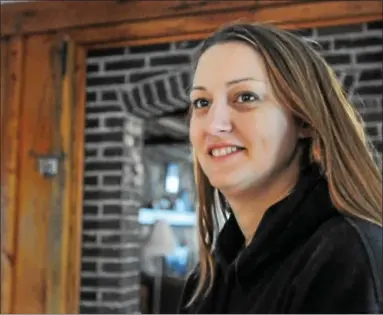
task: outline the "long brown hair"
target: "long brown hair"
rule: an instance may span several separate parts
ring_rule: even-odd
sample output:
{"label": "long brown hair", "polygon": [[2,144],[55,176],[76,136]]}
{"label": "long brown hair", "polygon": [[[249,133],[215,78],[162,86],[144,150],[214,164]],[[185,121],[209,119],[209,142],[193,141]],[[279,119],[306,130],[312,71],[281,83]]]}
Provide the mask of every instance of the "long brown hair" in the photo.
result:
{"label": "long brown hair", "polygon": [[[332,69],[309,42],[292,33],[267,24],[253,24],[235,23],[223,27],[205,40],[199,52],[197,59],[211,46],[230,41],[239,41],[250,45],[263,57],[273,90],[279,100],[286,104],[296,118],[307,124],[313,131],[307,158],[319,164],[328,181],[330,196],[335,207],[341,212],[382,225],[382,175],[373,158],[372,147],[367,139],[361,118],[348,100]],[[200,250],[199,281],[190,304],[199,296],[208,293],[213,284],[214,274],[213,246],[218,230],[215,225],[217,213],[222,210],[222,196],[217,200],[214,196],[215,190],[202,170],[200,165],[194,154],[194,169],[198,202],[197,206]]]}

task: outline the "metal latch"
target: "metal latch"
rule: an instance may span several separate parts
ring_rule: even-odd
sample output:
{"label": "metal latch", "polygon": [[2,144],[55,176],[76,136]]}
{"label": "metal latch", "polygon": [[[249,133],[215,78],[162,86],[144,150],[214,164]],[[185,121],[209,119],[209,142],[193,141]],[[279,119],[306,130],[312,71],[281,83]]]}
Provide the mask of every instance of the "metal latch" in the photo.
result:
{"label": "metal latch", "polygon": [[37,159],[37,166],[40,174],[44,177],[53,177],[57,175],[59,171],[59,166],[61,161],[64,160],[65,156],[63,153],[57,154],[45,154],[47,155],[37,154],[33,152],[30,154]]}

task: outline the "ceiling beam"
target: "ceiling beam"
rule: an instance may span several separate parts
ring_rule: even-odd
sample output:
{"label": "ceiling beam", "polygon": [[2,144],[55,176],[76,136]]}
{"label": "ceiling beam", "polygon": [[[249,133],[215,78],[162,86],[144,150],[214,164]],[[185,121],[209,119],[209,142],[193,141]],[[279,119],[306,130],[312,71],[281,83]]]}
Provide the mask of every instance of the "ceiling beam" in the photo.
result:
{"label": "ceiling beam", "polygon": [[[1,9],[1,38],[16,34],[30,34],[51,31],[66,31],[71,30],[71,35],[85,43],[117,42],[127,40],[141,40],[159,38],[166,38],[189,35],[202,38],[223,24],[236,20],[267,21],[274,22],[286,28],[298,28],[357,23],[381,19],[382,13],[382,0],[349,1],[286,0],[217,1],[176,0],[168,1],[132,0],[120,3],[109,1],[38,1],[3,5]],[[94,31],[89,32],[90,26]]]}
{"label": "ceiling beam", "polygon": [[[63,30],[85,27],[97,27],[108,24],[113,24],[128,23],[140,21],[147,21],[153,19],[173,17],[205,13],[208,12],[212,13],[224,10],[247,10],[255,6],[260,5],[270,4],[270,0],[230,1],[205,1],[165,0],[161,1],[155,0],[105,1],[74,1],[61,0],[57,1],[37,1],[21,3],[14,3],[1,7],[1,32],[2,36],[9,35],[20,32],[25,33],[34,33]],[[291,2],[293,1],[278,0],[278,3]]]}

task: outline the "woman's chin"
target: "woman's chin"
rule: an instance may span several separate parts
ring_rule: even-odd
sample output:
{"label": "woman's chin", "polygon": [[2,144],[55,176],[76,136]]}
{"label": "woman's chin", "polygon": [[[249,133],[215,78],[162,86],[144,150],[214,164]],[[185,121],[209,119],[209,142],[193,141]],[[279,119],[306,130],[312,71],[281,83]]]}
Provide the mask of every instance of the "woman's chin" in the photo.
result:
{"label": "woman's chin", "polygon": [[245,176],[239,176],[238,171],[236,176],[228,176],[224,174],[213,176],[209,178],[211,185],[220,191],[225,195],[229,196],[242,195],[247,193],[258,189],[264,186],[266,178],[262,176],[256,177],[258,176],[253,176],[249,177],[244,174],[241,174]]}
{"label": "woman's chin", "polygon": [[241,181],[237,179],[232,178],[228,178],[225,176],[226,178],[217,178],[219,177],[211,178],[210,181],[211,185],[223,193],[226,194],[240,193],[241,191],[245,189],[245,188],[242,181],[242,184]]}

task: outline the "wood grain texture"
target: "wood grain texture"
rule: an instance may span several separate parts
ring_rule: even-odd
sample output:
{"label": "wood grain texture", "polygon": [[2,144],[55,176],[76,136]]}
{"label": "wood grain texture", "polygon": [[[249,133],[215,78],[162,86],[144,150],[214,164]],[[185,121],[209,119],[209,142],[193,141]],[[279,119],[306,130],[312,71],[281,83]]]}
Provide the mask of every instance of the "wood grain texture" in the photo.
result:
{"label": "wood grain texture", "polygon": [[50,45],[45,48],[49,50],[50,60],[48,70],[52,79],[52,86],[53,98],[50,104],[52,114],[50,119],[53,121],[51,154],[56,155],[60,160],[58,175],[51,179],[52,185],[52,202],[50,212],[46,223],[48,238],[46,264],[46,299],[45,308],[47,313],[59,313],[63,312],[64,296],[66,279],[63,271],[65,264],[65,260],[70,258],[65,256],[64,248],[66,245],[66,226],[65,222],[68,199],[71,196],[67,193],[70,182],[70,169],[67,169],[68,159],[68,141],[70,128],[71,124],[70,115],[71,108],[66,100],[68,92],[64,89],[67,75],[64,68],[68,68],[68,58],[64,55],[66,50],[65,45],[65,39],[50,37]]}
{"label": "wood grain texture", "polygon": [[83,47],[75,46],[74,51],[75,65],[74,69],[72,87],[73,91],[71,135],[72,144],[71,159],[71,197],[69,207],[66,211],[70,213],[68,226],[69,236],[67,251],[67,255],[70,259],[66,268],[68,281],[66,287],[67,292],[66,307],[65,313],[79,313],[80,297],[81,271],[82,228],[83,194],[84,166],[85,120],[86,94],[86,79],[87,57],[87,52]]}
{"label": "wood grain texture", "polygon": [[[5,6],[1,13],[1,36],[8,36],[19,33],[27,34],[51,31],[72,32],[77,35],[73,38],[81,38],[89,43],[112,42],[153,38],[151,39],[184,35],[186,40],[188,36],[198,33],[202,38],[223,24],[238,20],[261,21],[274,21],[278,24],[287,28],[323,26],[356,23],[381,19],[382,11],[382,2],[378,0],[350,1],[318,1],[314,0],[300,1],[296,0],[284,1],[259,0],[245,1],[200,1],[196,0],[148,1],[139,0],[122,2],[100,1],[81,1],[77,2],[63,1],[48,1],[36,3],[22,3]],[[90,26],[93,30],[88,37],[84,36]]]}
{"label": "wood grain texture", "polygon": [[19,202],[17,248],[15,266],[16,268],[13,311],[17,313],[45,313],[49,293],[47,289],[47,270],[49,262],[47,259],[49,239],[48,229],[53,202],[52,195],[53,181],[40,175],[38,167],[37,156],[52,153],[56,118],[55,107],[55,83],[57,79],[52,71],[52,47],[53,39],[49,36],[29,37],[25,43],[26,54],[23,75],[24,88],[21,100],[22,106],[22,112],[20,118],[20,148],[19,153],[20,165]]}
{"label": "wood grain texture", "polygon": [[72,28],[82,28],[85,26],[100,26],[108,24],[129,23],[135,21],[146,21],[161,18],[202,14],[208,12],[212,13],[214,12],[238,10],[245,11],[251,9],[255,9],[262,6],[274,6],[286,3],[294,2],[294,0],[280,0],[276,1],[264,0],[211,1],[189,0],[163,0],[159,1],[147,0],[134,1],[130,0],[125,2],[117,1],[40,1],[32,3],[21,3],[4,6],[1,11],[1,32],[2,36],[10,35],[21,32],[30,34],[35,33],[58,30],[66,30]]}
{"label": "wood grain texture", "polygon": [[[10,200],[18,204],[17,220],[13,223],[17,227],[12,238],[16,240],[12,297],[4,296],[14,313],[78,313],[79,302],[82,213],[82,197],[85,97],[86,50],[75,47],[74,42],[70,42],[65,63],[62,56],[63,38],[58,35],[34,35],[25,40],[25,55],[21,81],[23,92],[19,101],[21,109],[17,116],[21,119],[18,128],[19,132],[18,155],[12,158],[19,161],[19,175],[16,190],[18,196],[10,195]],[[61,158],[58,175],[52,177],[45,177],[39,172],[38,159],[47,155]],[[8,203],[5,208],[7,213],[11,210]]]}
{"label": "wood grain texture", "polygon": [[[12,281],[12,266],[8,258],[7,252],[5,250],[5,234],[7,231],[7,223],[5,211],[1,211],[1,247],[0,284],[2,289],[1,292],[1,313],[4,313],[8,311],[9,307],[10,294]],[[7,98],[9,75],[9,70],[8,66],[9,62],[9,43],[6,39],[0,42],[0,142],[1,148],[0,157],[5,149],[3,145],[4,141],[5,123],[5,119],[4,115]],[[3,166],[3,159],[1,159],[1,179],[4,177],[5,169]],[[3,209],[3,196],[1,193],[1,209]],[[5,184],[2,180],[1,182],[1,188]]]}
{"label": "wood grain texture", "polygon": [[16,253],[17,239],[17,223],[19,204],[19,195],[18,186],[20,182],[19,159],[20,134],[21,96],[23,92],[22,78],[24,63],[24,40],[21,38],[14,38],[10,41],[1,43],[1,132],[1,243],[1,313],[9,313],[13,312],[14,284],[15,266],[17,257]]}
{"label": "wood grain texture", "polygon": [[262,22],[271,22],[284,28],[291,29],[314,27],[332,26],[377,20],[381,18],[382,10],[382,1],[365,1],[361,2],[355,1],[342,1],[300,2],[295,4],[259,7],[257,10],[243,9],[215,12],[205,12],[197,15],[181,16],[175,16],[147,21],[133,21],[128,23],[112,24],[105,26],[80,29],[68,31],[72,38],[92,48],[101,47],[108,47],[112,45],[140,45],[181,40],[203,39],[223,25],[234,21],[251,22],[257,21]]}
{"label": "wood grain texture", "polygon": [[6,86],[9,79],[7,77],[9,73],[8,74],[9,54],[9,41],[7,40],[1,40],[0,43],[0,130],[1,134],[3,133],[4,119],[4,111],[8,86]]}
{"label": "wood grain texture", "polygon": [[87,58],[85,48],[76,46],[75,42],[68,40],[67,70],[63,80],[63,93],[62,97],[63,103],[61,122],[62,147],[68,158],[64,162],[65,183],[60,191],[64,197],[62,201],[63,217],[63,231],[61,275],[62,279],[61,287],[63,288],[61,295],[61,310],[66,313],[78,313],[79,309],[81,258],[81,251],[83,188],[84,138],[85,121],[86,87],[86,62]]}
{"label": "wood grain texture", "polygon": [[[66,61],[66,72],[63,71],[61,50],[63,39],[56,35],[38,35],[23,39],[19,38],[1,42],[1,220],[1,294],[1,313],[78,313],[81,262],[82,196],[85,107],[86,50],[71,42]],[[51,154],[65,157],[61,163],[57,177],[46,178],[39,173],[38,158]]]}

